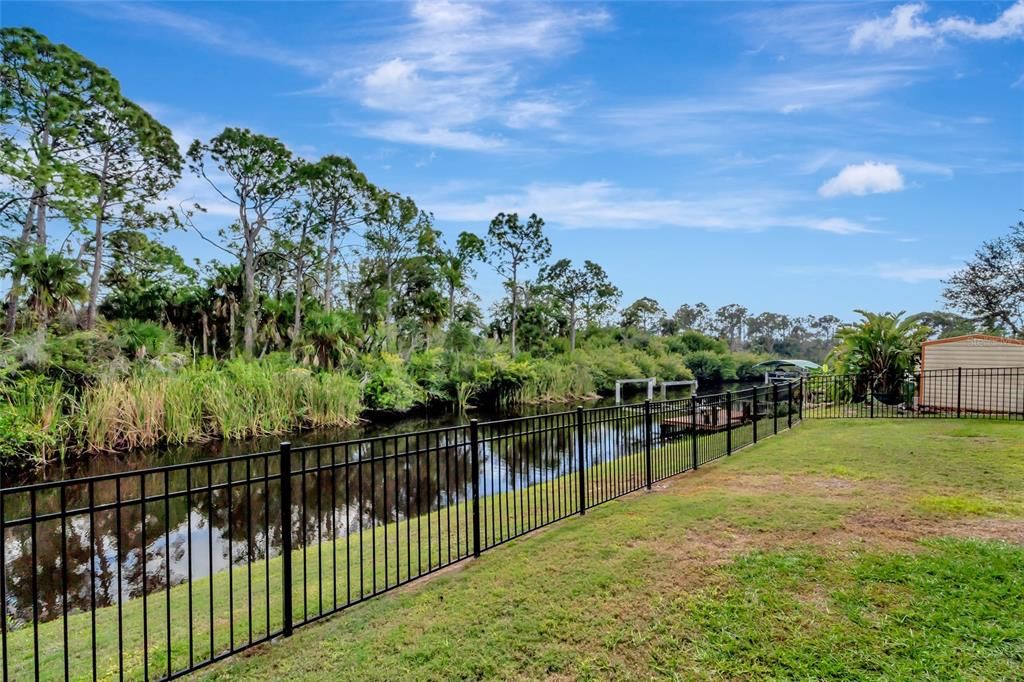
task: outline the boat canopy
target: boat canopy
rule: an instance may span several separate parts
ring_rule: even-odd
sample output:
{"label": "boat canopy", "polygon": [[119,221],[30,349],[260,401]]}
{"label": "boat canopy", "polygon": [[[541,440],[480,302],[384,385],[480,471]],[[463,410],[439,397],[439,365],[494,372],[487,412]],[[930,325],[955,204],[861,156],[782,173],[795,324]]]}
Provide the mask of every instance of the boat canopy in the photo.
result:
{"label": "boat canopy", "polygon": [[778,359],[761,362],[755,365],[751,368],[752,370],[777,371],[786,367],[795,367],[805,371],[811,371],[819,369],[820,365],[812,361],[799,359]]}

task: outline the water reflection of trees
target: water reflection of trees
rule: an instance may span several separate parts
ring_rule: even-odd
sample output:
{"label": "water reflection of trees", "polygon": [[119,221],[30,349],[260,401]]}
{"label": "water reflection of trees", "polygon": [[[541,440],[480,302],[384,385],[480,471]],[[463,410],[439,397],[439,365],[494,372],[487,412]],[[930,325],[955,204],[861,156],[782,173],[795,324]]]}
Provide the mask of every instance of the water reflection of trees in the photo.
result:
{"label": "water reflection of trees", "polygon": [[[160,593],[169,586],[278,555],[282,546],[281,497],[277,453],[244,459],[212,460],[152,473],[130,473],[64,486],[65,523],[58,518],[35,523],[35,555],[29,523],[6,527],[4,535],[7,613],[16,626],[33,620],[33,561],[40,621],[60,616],[66,607],[69,613]],[[290,532],[294,547],[314,544],[410,518],[469,500],[473,489],[468,429],[459,427],[423,434],[410,434],[336,446],[320,446],[296,451],[292,456]],[[576,470],[577,443],[571,415],[550,422],[544,430],[521,425],[481,432],[481,494],[489,494],[533,484]],[[588,426],[585,439],[595,461],[619,439],[633,439],[636,424],[599,424]],[[30,516],[32,501],[28,492],[4,493],[4,517],[8,523]],[[35,514],[61,514],[60,483],[35,491]]]}

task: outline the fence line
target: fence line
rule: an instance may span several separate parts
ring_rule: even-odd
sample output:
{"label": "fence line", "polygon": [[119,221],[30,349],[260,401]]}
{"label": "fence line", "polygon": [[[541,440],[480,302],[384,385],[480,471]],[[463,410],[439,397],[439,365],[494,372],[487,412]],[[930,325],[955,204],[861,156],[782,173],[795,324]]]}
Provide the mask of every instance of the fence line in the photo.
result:
{"label": "fence line", "polygon": [[1005,368],[957,368],[929,370],[898,378],[878,378],[865,375],[810,375],[806,381],[806,409],[808,417],[819,418],[975,418],[1024,419],[1024,367]]}
{"label": "fence line", "polygon": [[179,677],[488,550],[533,531],[710,462],[800,421],[802,402],[799,382],[687,399],[577,410],[304,447],[283,443],[278,451],[0,489],[0,531],[3,537],[0,588],[3,679],[165,679]]}
{"label": "fence line", "polygon": [[812,417],[865,416],[994,416],[986,407],[999,406],[1007,416],[1022,417],[1021,369],[932,373],[888,386],[861,377],[823,376],[709,396],[569,411],[303,447],[282,443],[279,450],[0,490],[0,532],[3,538],[0,586],[3,679],[159,679],[179,677],[498,546],[533,531],[713,461]]}

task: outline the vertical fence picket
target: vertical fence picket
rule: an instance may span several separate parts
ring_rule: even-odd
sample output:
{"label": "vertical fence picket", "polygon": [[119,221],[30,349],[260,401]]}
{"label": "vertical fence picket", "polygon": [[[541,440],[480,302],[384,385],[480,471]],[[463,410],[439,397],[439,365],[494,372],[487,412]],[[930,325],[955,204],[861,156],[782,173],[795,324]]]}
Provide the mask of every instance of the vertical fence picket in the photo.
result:
{"label": "vertical fence picket", "polygon": [[732,452],[733,421],[732,414],[732,392],[727,390],[725,401],[726,435],[726,454],[731,456]]}
{"label": "vertical fence picket", "polygon": [[289,638],[293,633],[292,572],[291,504],[291,446],[289,442],[282,442],[280,446],[279,467],[280,493],[280,520],[282,533],[282,635]]}
{"label": "vertical fence picket", "polygon": [[644,430],[645,438],[644,442],[645,456],[645,482],[647,490],[651,490],[653,477],[652,464],[653,433],[652,404],[651,400],[647,399],[644,404]]}
{"label": "vertical fence picket", "polygon": [[480,482],[479,459],[480,455],[479,448],[478,419],[471,419],[470,426],[471,460],[470,464],[472,479],[472,518],[473,548],[472,552],[474,557],[479,557],[481,552],[480,521],[479,486]]}
{"label": "vertical fence picket", "polygon": [[697,414],[696,404],[697,402],[696,395],[690,398],[690,426],[689,431],[691,438],[691,447],[692,469],[697,470],[699,466],[698,445]]}

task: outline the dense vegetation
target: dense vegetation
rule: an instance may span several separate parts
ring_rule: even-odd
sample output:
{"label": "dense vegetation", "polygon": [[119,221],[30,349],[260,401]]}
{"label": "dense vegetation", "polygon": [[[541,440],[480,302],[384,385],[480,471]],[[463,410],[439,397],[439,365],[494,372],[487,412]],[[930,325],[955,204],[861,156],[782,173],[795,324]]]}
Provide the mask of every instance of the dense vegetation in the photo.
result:
{"label": "dense vegetation", "polygon": [[[569,400],[609,392],[618,378],[648,377],[716,382],[743,378],[754,363],[772,355],[824,360],[841,321],[833,315],[795,317],[729,304],[713,310],[703,303],[681,305],[672,315],[647,296],[620,308],[621,292],[598,263],[553,259],[542,217],[498,213],[484,235],[465,231],[448,239],[414,200],[373,184],[348,157],[300,158],[277,138],[233,127],[181,150],[167,127],[123,94],[110,72],[28,28],[3,28],[0,35],[0,255],[9,282],[0,352],[0,461],[48,458],[59,454],[282,432],[297,428],[352,423],[366,410],[404,411],[417,404],[440,403],[464,409],[477,405]],[[203,205],[165,205],[184,174],[209,185],[233,213],[219,224]],[[216,250],[219,260],[190,263],[161,239],[170,230],[192,230]],[[491,267],[504,282],[506,294],[485,312],[472,288],[476,271]],[[930,319],[959,331],[974,322],[948,313],[929,313]]]}
{"label": "dense vegetation", "polygon": [[[615,326],[620,293],[599,264],[553,260],[541,217],[498,214],[485,235],[462,232],[448,245],[428,214],[411,199],[372,184],[348,157],[299,158],[277,138],[234,127],[180,150],[169,129],[124,95],[110,72],[30,29],[4,28],[0,34],[0,111],[2,248],[9,280],[0,367],[0,459],[45,459],[60,454],[283,432],[296,428],[353,423],[365,409],[400,411],[432,401],[456,406],[570,400],[610,391],[617,378],[733,380],[764,354],[804,350],[823,356],[838,319],[792,319],[768,313],[754,317],[740,307],[683,306],[671,317],[647,297],[627,306]],[[235,216],[212,230],[204,206],[162,206],[184,173],[202,179],[235,208]],[[223,260],[191,265],[160,239],[173,229],[193,230],[222,254]],[[507,295],[485,315],[471,287],[477,268],[492,267],[505,282]]]}

